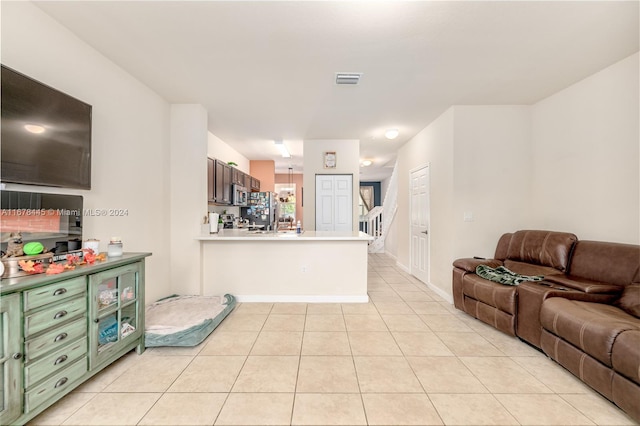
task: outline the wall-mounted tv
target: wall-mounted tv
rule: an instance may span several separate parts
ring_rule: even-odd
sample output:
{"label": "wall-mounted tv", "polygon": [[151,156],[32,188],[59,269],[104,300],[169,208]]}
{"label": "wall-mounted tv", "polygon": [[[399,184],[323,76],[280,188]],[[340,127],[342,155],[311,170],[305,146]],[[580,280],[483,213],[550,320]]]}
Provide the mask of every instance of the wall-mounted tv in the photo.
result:
{"label": "wall-mounted tv", "polygon": [[91,189],[91,152],[92,106],[2,65],[1,70],[1,103],[0,178],[1,182],[83,189]]}

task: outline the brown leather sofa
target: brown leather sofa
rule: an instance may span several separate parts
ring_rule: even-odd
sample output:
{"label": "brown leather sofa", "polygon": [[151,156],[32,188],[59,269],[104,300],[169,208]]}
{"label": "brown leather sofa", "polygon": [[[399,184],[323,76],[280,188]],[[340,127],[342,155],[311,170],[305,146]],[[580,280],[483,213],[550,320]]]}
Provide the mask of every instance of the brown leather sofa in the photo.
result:
{"label": "brown leather sofa", "polygon": [[493,259],[458,259],[453,264],[453,294],[455,307],[490,325],[512,336],[516,336],[517,312],[517,287],[502,285],[482,278],[475,274],[476,267],[481,264],[493,267],[503,266],[521,275],[562,275],[566,271],[570,255],[577,238],[574,234],[558,232],[534,230],[524,230],[513,233],[504,234],[500,239]]}
{"label": "brown leather sofa", "polygon": [[[572,234],[543,231],[519,231],[500,238],[494,259],[459,259],[454,262],[453,277],[454,304],[458,308],[506,333],[516,336],[541,349],[549,356],[620,407],[632,417],[640,422],[640,246],[604,242],[580,241]],[[503,285],[485,280],[475,274],[475,269],[480,263],[494,267],[502,265],[518,273],[526,275],[544,275],[544,281],[522,283],[516,287]]]}
{"label": "brown leather sofa", "polygon": [[599,302],[561,297],[549,297],[542,304],[539,317],[542,326],[540,346],[545,353],[593,388],[612,401],[635,419],[640,421],[640,246],[590,241],[578,241],[573,254],[568,275],[549,277],[549,281],[573,288],[578,288],[587,293],[599,290],[602,297],[608,292],[608,299]]}

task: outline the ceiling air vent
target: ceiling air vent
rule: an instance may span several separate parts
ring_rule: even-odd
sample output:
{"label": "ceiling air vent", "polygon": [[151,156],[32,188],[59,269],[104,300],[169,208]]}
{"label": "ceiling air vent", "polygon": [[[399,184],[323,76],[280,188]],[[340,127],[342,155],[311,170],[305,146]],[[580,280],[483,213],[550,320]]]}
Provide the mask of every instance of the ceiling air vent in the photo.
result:
{"label": "ceiling air vent", "polygon": [[362,75],[362,73],[336,73],[336,84],[341,85],[345,84],[350,85],[354,85],[358,84],[360,79]]}

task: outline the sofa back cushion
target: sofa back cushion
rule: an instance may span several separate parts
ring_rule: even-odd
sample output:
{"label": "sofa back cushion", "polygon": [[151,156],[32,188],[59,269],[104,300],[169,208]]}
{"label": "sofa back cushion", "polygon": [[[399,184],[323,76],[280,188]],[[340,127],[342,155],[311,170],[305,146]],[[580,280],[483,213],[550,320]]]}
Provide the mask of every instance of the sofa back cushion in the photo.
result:
{"label": "sofa back cushion", "polygon": [[495,259],[503,261],[507,258],[507,254],[509,246],[513,233],[506,233],[501,236],[498,242],[495,253],[494,258]]}
{"label": "sofa back cushion", "polygon": [[577,237],[571,233],[536,230],[522,230],[513,233],[507,251],[507,259],[515,261],[550,267],[563,272],[567,270],[568,264],[573,247],[577,240]]}
{"label": "sofa back cushion", "polygon": [[620,308],[631,315],[640,318],[640,283],[635,283],[626,286],[620,298],[614,303]]}
{"label": "sofa back cushion", "polygon": [[591,241],[579,241],[575,247],[568,273],[573,276],[580,277],[599,282],[624,286],[634,282],[640,282],[640,246],[627,244]]}

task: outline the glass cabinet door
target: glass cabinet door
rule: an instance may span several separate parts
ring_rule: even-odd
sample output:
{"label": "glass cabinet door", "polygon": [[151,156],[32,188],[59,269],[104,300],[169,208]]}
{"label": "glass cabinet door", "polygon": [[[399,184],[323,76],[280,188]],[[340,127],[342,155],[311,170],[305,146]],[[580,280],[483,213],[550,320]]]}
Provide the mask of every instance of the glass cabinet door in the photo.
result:
{"label": "glass cabinet door", "polygon": [[20,294],[12,294],[5,296],[1,296],[0,305],[0,424],[9,424],[22,414],[22,390],[23,386],[22,377],[22,340],[20,318]]}
{"label": "glass cabinet door", "polygon": [[140,336],[142,332],[139,321],[139,311],[140,307],[139,294],[140,264],[133,264],[106,271],[90,276],[90,283],[92,306],[91,344],[92,354],[90,362],[92,368],[102,362],[118,350],[130,340]]}

